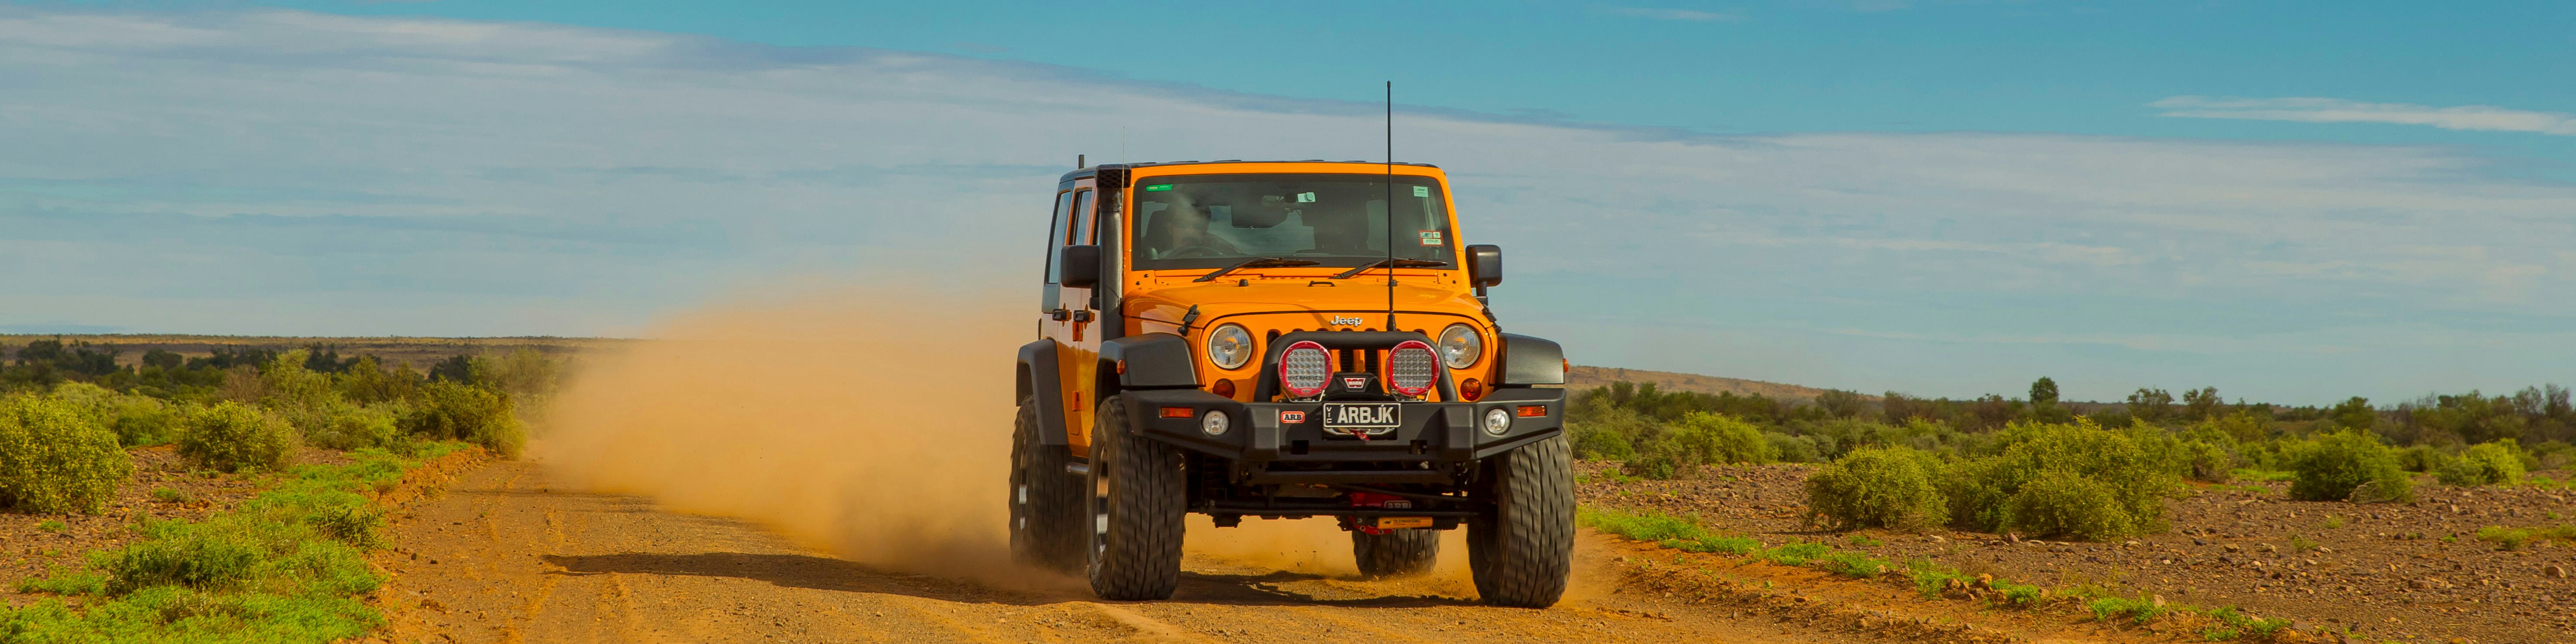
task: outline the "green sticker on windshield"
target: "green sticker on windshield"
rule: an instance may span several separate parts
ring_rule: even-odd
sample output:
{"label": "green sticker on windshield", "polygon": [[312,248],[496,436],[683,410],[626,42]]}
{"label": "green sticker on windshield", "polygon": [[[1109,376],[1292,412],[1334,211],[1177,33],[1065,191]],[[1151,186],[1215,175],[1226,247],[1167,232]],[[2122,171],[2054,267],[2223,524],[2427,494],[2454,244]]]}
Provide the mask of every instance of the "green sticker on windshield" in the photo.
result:
{"label": "green sticker on windshield", "polygon": [[1430,196],[1430,188],[1427,186],[1414,186],[1412,189],[1412,196],[1417,197],[1426,197]]}
{"label": "green sticker on windshield", "polygon": [[1149,192],[1155,192],[1168,191],[1173,188],[1173,184],[1158,184],[1144,187],[1143,190]]}

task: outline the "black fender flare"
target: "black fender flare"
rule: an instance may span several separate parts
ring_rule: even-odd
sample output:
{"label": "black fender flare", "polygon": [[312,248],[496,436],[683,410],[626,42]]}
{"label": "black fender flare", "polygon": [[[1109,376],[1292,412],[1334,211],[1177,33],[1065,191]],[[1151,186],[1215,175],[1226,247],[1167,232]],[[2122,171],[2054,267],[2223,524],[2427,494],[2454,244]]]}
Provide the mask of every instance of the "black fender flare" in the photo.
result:
{"label": "black fender flare", "polygon": [[1065,414],[1055,341],[1049,339],[1041,339],[1021,346],[1017,358],[1015,378],[1018,397],[1032,399],[1040,425],[1040,444],[1058,446],[1069,445],[1069,434],[1065,424]]}
{"label": "black fender flare", "polygon": [[1145,389],[1195,388],[1200,384],[1189,344],[1182,336],[1166,333],[1148,333],[1121,337],[1104,341],[1100,350],[1102,393],[1103,398],[1112,394],[1112,389]]}
{"label": "black fender flare", "polygon": [[1500,335],[1501,345],[1498,357],[1501,362],[1501,371],[1498,386],[1519,387],[1537,385],[1562,385],[1566,383],[1566,362],[1561,346],[1556,342],[1536,337],[1505,333]]}

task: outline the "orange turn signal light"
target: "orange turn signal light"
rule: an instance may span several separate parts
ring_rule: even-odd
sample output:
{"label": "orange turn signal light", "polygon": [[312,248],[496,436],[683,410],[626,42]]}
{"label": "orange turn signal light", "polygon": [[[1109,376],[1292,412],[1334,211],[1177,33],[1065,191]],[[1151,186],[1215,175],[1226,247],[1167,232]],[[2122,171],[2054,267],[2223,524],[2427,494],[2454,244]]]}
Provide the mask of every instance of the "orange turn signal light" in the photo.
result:
{"label": "orange turn signal light", "polygon": [[1529,406],[1517,406],[1516,413],[1518,417],[1542,417],[1546,415],[1548,409],[1543,405],[1533,405]]}
{"label": "orange turn signal light", "polygon": [[1189,407],[1160,407],[1159,416],[1163,418],[1190,418],[1194,416],[1194,410]]}
{"label": "orange turn signal light", "polygon": [[1463,399],[1470,402],[1480,399],[1485,393],[1484,385],[1476,379],[1470,377],[1459,384],[1459,391]]}
{"label": "orange turn signal light", "polygon": [[1226,398],[1231,398],[1235,393],[1235,385],[1232,379],[1218,379],[1211,388],[1211,392],[1215,395]]}

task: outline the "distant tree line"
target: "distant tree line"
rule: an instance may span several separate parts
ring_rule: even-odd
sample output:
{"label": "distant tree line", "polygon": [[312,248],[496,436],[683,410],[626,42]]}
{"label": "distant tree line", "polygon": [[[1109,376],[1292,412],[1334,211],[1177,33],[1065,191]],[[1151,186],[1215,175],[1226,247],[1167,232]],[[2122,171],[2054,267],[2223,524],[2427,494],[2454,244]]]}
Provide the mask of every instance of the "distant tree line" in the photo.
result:
{"label": "distant tree line", "polygon": [[163,399],[202,402],[221,399],[245,400],[261,374],[276,367],[281,356],[301,353],[300,370],[357,383],[359,388],[377,390],[374,400],[399,399],[426,382],[474,384],[527,393],[550,391],[555,382],[493,382],[497,380],[527,380],[526,373],[542,373],[548,380],[560,375],[560,370],[530,363],[546,359],[531,352],[498,356],[455,355],[432,363],[425,372],[400,361],[389,365],[376,355],[342,355],[336,346],[316,343],[290,353],[288,347],[218,346],[207,355],[190,357],[159,348],[146,350],[135,364],[118,364],[126,349],[113,344],[56,338],[33,341],[15,348],[0,344],[0,393],[49,391],[63,383],[86,383],[113,391]]}

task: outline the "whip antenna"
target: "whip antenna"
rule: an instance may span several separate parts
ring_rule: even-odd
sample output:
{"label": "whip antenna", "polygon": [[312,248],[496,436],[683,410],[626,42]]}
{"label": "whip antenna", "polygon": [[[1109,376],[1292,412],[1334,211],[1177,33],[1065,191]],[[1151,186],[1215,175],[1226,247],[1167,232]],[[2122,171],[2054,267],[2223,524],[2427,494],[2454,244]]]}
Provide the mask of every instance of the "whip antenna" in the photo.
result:
{"label": "whip antenna", "polygon": [[1395,301],[1395,221],[1396,217],[1393,184],[1392,137],[1392,80],[1386,82],[1386,119],[1385,123],[1386,165],[1386,195],[1384,213],[1386,232],[1384,243],[1386,252],[1385,267],[1388,276],[1387,289],[1387,316],[1386,331],[1392,332],[1397,331],[1395,319],[1396,306]]}

